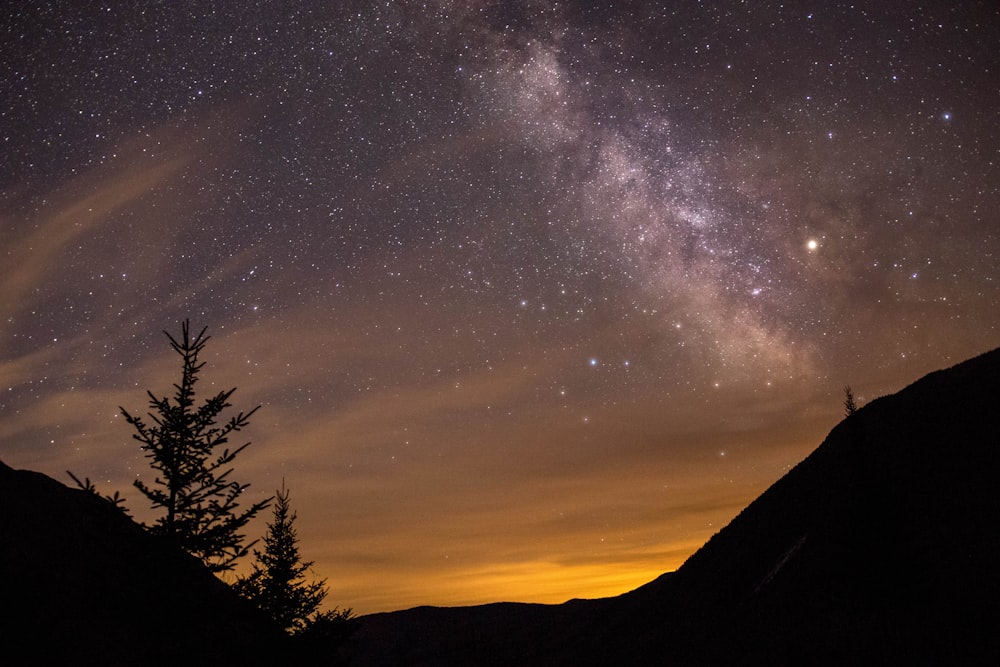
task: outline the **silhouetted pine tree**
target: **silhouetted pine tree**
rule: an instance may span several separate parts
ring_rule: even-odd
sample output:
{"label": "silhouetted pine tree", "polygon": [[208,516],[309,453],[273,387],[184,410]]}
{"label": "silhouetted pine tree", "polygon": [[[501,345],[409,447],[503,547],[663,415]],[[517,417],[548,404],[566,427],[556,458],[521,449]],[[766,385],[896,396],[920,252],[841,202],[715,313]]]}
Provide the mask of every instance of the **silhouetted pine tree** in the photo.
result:
{"label": "silhouetted pine tree", "polygon": [[849,417],[857,411],[857,407],[851,386],[847,385],[844,389],[845,398],[843,403],[845,411],[845,417]]}
{"label": "silhouetted pine tree", "polygon": [[292,634],[297,634],[310,629],[314,624],[325,625],[350,618],[350,610],[319,613],[318,609],[327,594],[324,580],[307,583],[305,579],[306,572],[313,562],[302,562],[297,545],[298,539],[294,525],[297,515],[290,509],[289,494],[283,483],[281,491],[277,492],[272,521],[264,539],[264,552],[254,550],[255,561],[252,572],[248,576],[238,578],[233,586],[236,591],[250,600],[273,619],[279,627]]}
{"label": "silhouetted pine tree", "polygon": [[197,360],[208,339],[204,330],[191,338],[189,321],[184,320],[180,341],[165,331],[173,350],[183,359],[182,376],[172,400],[168,397],[159,398],[149,391],[152,426],[120,408],[127,422],[135,428],[134,438],[140,442],[152,467],[158,472],[151,486],[137,479],[133,484],[151,501],[153,509],[162,509],[166,512],[149,530],[164,537],[203,561],[214,572],[230,570],[237,559],[247,554],[252,544],[243,546],[245,536],[240,532],[254,516],[269,505],[271,498],[255,503],[245,510],[239,510],[239,499],[248,485],[229,480],[232,460],[250,444],[246,443],[233,450],[225,447],[231,434],[242,429],[259,406],[246,413],[240,412],[220,425],[218,421],[222,412],[231,406],[229,399],[236,389],[222,391],[195,408],[195,386],[204,363]]}

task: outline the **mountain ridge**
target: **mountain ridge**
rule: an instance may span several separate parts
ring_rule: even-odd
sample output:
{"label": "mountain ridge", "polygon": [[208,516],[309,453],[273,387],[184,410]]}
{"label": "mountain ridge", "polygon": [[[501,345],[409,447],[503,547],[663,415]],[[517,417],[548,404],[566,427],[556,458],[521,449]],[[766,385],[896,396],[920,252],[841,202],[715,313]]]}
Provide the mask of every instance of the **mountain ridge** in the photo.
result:
{"label": "mountain ridge", "polygon": [[174,665],[191,661],[196,656],[206,662],[264,664],[267,656],[279,655],[285,638],[258,610],[241,598],[192,556],[167,546],[105,500],[92,493],[68,487],[39,472],[13,469],[0,461],[0,589],[4,590],[5,615],[0,662],[18,664],[2,658],[32,659],[33,664]]}
{"label": "mountain ridge", "polygon": [[836,425],[822,443],[704,544],[677,570],[615,598],[572,601],[559,605],[522,605],[416,609],[361,617],[353,648],[359,664],[438,665],[460,664],[585,665],[616,664],[838,664],[861,661],[940,661],[979,664],[1000,659],[1000,640],[993,638],[1000,616],[1000,539],[990,527],[1000,522],[1000,496],[990,490],[1000,474],[1000,350],[993,350],[947,369],[932,372],[895,393],[875,399]]}
{"label": "mountain ridge", "polygon": [[[332,660],[352,659],[355,665],[463,665],[832,664],[884,662],[997,664],[1000,655],[1000,493],[993,491],[1000,476],[1000,352],[999,348],[947,369],[929,374],[896,393],[873,400],[836,425],[818,447],[746,507],[677,569],[620,596],[550,605],[502,602],[472,607],[425,607],[360,617],[353,638]],[[268,664],[291,659],[284,636],[191,556],[165,546],[105,500],[32,471],[14,470],[0,461],[0,585],[7,608],[0,661],[28,656],[40,663],[173,665],[197,658],[221,664]]]}

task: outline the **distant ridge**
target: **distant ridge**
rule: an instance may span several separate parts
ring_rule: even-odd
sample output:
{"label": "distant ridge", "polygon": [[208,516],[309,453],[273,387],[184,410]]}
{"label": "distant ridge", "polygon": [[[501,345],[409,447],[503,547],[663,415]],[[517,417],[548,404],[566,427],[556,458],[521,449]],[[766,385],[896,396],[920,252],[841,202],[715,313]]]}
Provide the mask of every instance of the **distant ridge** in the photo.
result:
{"label": "distant ridge", "polygon": [[252,607],[190,555],[166,547],[106,501],[89,492],[69,488],[37,472],[14,470],[0,461],[0,603],[2,607],[0,665],[121,665],[272,664],[284,637]]}
{"label": "distant ridge", "polygon": [[362,617],[351,648],[359,665],[563,665],[1000,664],[1000,349],[928,375],[895,394],[874,400],[837,425],[814,452],[766,491],[674,572],[620,597],[553,606],[505,604],[460,608],[425,608]]}

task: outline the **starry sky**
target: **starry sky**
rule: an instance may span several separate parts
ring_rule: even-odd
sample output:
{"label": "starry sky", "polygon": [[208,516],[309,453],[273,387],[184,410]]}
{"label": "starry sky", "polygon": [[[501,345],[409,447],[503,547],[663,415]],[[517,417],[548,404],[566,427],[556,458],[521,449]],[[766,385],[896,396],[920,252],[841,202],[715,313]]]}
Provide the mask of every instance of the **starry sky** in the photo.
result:
{"label": "starry sky", "polygon": [[304,554],[331,589],[329,603],[362,612],[507,600],[548,602],[618,594],[673,569],[757,495],[810,452],[841,417],[844,386],[850,384],[861,403],[1000,344],[1000,12],[994,2],[522,2],[431,0],[424,2],[18,3],[0,16],[0,459],[69,482],[65,469],[125,494],[137,519],[153,519],[130,482],[153,476],[118,408],[143,413],[147,389],[168,395],[180,369],[162,331],[209,327],[202,391],[236,388],[235,407],[258,405],[234,474],[256,499],[287,483]]}

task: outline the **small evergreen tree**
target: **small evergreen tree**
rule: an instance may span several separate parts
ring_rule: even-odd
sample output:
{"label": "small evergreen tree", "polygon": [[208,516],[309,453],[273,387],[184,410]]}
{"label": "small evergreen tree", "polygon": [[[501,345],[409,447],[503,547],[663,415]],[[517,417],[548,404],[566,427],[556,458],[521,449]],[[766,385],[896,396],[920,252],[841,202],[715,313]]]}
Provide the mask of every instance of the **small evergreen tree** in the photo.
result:
{"label": "small evergreen tree", "polygon": [[293,524],[298,516],[290,509],[289,491],[285,489],[283,483],[273,507],[273,521],[269,523],[267,533],[264,539],[264,552],[254,550],[255,561],[252,572],[248,576],[238,578],[233,587],[239,593],[251,601],[273,619],[278,626],[291,634],[300,634],[316,626],[347,619],[351,610],[320,613],[318,609],[327,594],[325,579],[308,583],[305,579],[306,571],[313,565],[311,561],[303,562],[299,554],[297,534]]}
{"label": "small evergreen tree", "polygon": [[848,417],[852,415],[857,411],[857,407],[851,386],[847,385],[844,389],[845,398],[843,403],[845,411],[845,417]]}
{"label": "small evergreen tree", "polygon": [[189,321],[184,320],[179,341],[165,331],[173,350],[182,358],[182,375],[172,400],[168,397],[159,398],[149,391],[152,425],[120,408],[126,420],[137,431],[132,437],[140,442],[150,464],[158,473],[151,486],[137,479],[134,484],[149,500],[154,508],[166,511],[149,530],[160,535],[200,559],[214,572],[230,570],[237,559],[247,554],[253,543],[244,546],[242,530],[251,519],[270,504],[271,498],[255,503],[245,510],[240,510],[239,499],[249,485],[230,481],[231,463],[250,443],[231,450],[226,446],[230,435],[243,429],[259,406],[246,413],[240,412],[220,425],[220,414],[231,406],[229,399],[236,390],[222,391],[195,408],[195,386],[204,363],[197,360],[208,340],[204,328],[194,338],[190,334]]}

